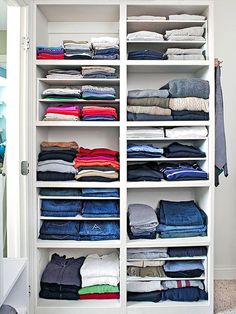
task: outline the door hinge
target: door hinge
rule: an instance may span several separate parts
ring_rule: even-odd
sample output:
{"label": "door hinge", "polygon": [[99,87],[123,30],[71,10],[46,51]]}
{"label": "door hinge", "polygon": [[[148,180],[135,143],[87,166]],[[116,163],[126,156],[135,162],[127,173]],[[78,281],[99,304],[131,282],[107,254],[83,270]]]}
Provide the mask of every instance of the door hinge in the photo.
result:
{"label": "door hinge", "polygon": [[28,175],[29,171],[29,165],[28,161],[21,161],[21,174],[24,175]]}
{"label": "door hinge", "polygon": [[22,42],[22,46],[25,51],[29,50],[30,46],[30,41],[29,37],[23,37]]}
{"label": "door hinge", "polygon": [[30,297],[31,295],[31,285],[29,285],[28,288],[28,293]]}

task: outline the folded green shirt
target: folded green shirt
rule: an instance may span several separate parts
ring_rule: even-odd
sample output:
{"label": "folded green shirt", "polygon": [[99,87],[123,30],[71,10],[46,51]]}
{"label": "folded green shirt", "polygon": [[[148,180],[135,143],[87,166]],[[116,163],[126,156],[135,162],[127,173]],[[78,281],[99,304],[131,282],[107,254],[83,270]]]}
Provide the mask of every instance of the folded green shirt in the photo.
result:
{"label": "folded green shirt", "polygon": [[115,286],[103,284],[104,285],[95,285],[82,288],[79,290],[79,294],[81,295],[86,294],[101,293],[118,293],[119,291],[119,290],[118,286]]}

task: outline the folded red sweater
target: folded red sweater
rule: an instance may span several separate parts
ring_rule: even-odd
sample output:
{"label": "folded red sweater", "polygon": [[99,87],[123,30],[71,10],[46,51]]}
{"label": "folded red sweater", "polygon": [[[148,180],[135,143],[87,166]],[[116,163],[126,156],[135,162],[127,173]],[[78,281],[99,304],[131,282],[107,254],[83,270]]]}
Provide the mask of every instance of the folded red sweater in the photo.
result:
{"label": "folded red sweater", "polygon": [[81,147],[80,146],[79,151],[76,157],[91,156],[113,156],[115,157],[119,155],[119,152],[117,151],[112,150],[105,148],[103,148],[89,149]]}
{"label": "folded red sweater", "polygon": [[98,294],[100,293],[95,293],[93,294],[86,294],[80,295],[80,299],[118,299],[120,298],[120,294],[118,293],[104,293]]}
{"label": "folded red sweater", "polygon": [[37,59],[45,59],[49,60],[58,59],[64,59],[64,54],[60,54],[56,55],[44,53],[41,53],[37,55]]}

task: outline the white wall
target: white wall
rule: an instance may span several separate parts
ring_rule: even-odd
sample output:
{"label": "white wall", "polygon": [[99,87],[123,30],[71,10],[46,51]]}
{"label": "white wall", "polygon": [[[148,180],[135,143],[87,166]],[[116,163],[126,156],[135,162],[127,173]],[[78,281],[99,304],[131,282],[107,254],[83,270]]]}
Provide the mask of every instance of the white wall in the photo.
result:
{"label": "white wall", "polygon": [[225,118],[225,123],[227,139],[228,164],[229,170],[229,177],[225,178],[221,174],[220,182],[220,186],[215,189],[215,272],[216,278],[236,278],[236,100],[235,96],[236,82],[235,76],[236,70],[236,58],[235,54],[236,48],[236,14],[236,0],[214,0],[215,8],[215,56],[223,60],[222,75],[222,82],[224,98]]}

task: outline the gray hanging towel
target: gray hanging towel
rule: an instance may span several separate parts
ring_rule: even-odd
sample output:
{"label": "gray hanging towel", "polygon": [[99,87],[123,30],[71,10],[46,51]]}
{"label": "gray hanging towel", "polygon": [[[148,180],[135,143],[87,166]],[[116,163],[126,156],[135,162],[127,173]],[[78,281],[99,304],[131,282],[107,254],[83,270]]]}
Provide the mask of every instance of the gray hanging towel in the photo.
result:
{"label": "gray hanging towel", "polygon": [[219,186],[219,176],[223,171],[226,178],[228,175],[227,158],[226,147],[226,143],[224,123],[224,115],[223,100],[223,96],[221,84],[221,70],[220,66],[216,66],[218,67],[215,67],[215,186]]}

